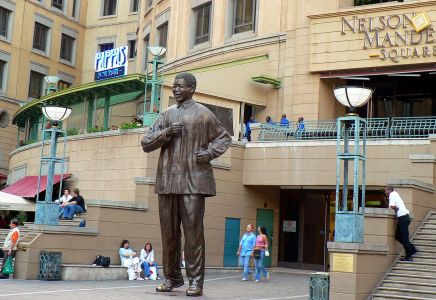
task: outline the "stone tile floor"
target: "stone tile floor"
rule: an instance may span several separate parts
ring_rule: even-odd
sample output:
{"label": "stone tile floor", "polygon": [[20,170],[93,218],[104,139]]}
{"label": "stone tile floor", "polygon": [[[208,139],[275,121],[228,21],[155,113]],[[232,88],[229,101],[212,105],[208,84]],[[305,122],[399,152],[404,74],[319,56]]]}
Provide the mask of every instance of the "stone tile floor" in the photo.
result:
{"label": "stone tile floor", "polygon": [[[155,286],[163,282],[163,280],[155,281],[58,281],[20,280],[8,279],[0,281],[0,299],[27,300],[51,300],[58,299],[62,300],[75,299],[85,300],[90,299],[94,300],[107,299],[125,299],[129,300],[138,299],[174,299],[174,297],[192,299],[184,294],[188,284],[169,293],[155,293]],[[309,299],[309,272],[293,272],[286,269],[274,269],[269,280],[256,283],[252,281],[241,281],[240,273],[230,272],[223,272],[212,274],[207,274],[204,289],[204,295],[196,299],[229,299],[234,300],[238,299],[263,300],[296,299]]]}

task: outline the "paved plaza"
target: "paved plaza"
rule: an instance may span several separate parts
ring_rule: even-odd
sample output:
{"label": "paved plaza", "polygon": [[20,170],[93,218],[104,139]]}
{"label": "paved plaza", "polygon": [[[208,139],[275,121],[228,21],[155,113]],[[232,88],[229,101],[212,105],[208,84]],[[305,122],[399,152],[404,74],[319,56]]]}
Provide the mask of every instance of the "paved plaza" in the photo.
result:
{"label": "paved plaza", "polygon": [[[31,300],[59,299],[63,300],[72,299],[91,300],[110,299],[174,299],[174,297],[192,299],[184,295],[188,284],[169,293],[155,293],[155,286],[163,282],[163,280],[155,281],[61,281],[17,280],[9,279],[0,281],[0,299]],[[309,287],[308,283],[309,279],[308,274],[303,272],[291,272],[281,269],[271,271],[271,279],[257,283],[250,281],[241,282],[241,276],[235,272],[207,274],[205,284],[205,295],[196,299],[240,299],[261,300],[296,299],[308,299]]]}

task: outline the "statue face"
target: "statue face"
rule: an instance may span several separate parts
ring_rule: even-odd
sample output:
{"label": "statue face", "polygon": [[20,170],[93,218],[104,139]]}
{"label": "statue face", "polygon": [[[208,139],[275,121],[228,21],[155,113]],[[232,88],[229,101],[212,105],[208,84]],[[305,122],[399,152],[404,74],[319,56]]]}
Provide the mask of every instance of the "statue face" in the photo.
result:
{"label": "statue face", "polygon": [[175,99],[178,103],[182,103],[187,100],[191,99],[193,94],[196,88],[188,86],[185,80],[183,79],[177,79],[174,81],[173,88],[173,94],[175,98]]}

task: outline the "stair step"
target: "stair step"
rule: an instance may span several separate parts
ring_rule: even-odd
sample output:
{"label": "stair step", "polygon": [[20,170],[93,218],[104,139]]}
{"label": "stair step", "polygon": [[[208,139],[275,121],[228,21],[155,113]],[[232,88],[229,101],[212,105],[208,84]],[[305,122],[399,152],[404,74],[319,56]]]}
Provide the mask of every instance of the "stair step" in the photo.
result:
{"label": "stair step", "polygon": [[423,296],[432,297],[434,297],[430,299],[435,299],[436,293],[436,291],[431,290],[413,289],[406,288],[388,287],[379,287],[378,290],[383,292],[386,291],[390,293],[390,294],[406,296],[410,296],[423,297]]}
{"label": "stair step", "polygon": [[392,268],[394,274],[402,273],[402,274],[421,275],[426,276],[433,275],[435,272],[435,270],[431,269],[424,268],[404,267],[396,266]]}
{"label": "stair step", "polygon": [[374,294],[372,299],[378,300],[385,299],[399,299],[416,300],[434,300],[434,298],[416,297],[406,296],[387,294],[382,294],[376,293],[378,294]]}
{"label": "stair step", "polygon": [[436,284],[436,279],[432,274],[426,275],[421,275],[402,273],[389,273],[387,277],[388,280],[408,281],[411,282],[419,282],[423,283]]}
{"label": "stair step", "polygon": [[383,286],[384,287],[398,288],[415,289],[419,288],[420,289],[427,291],[435,291],[436,289],[436,284],[420,282],[407,281],[393,280],[388,279],[384,281]]}

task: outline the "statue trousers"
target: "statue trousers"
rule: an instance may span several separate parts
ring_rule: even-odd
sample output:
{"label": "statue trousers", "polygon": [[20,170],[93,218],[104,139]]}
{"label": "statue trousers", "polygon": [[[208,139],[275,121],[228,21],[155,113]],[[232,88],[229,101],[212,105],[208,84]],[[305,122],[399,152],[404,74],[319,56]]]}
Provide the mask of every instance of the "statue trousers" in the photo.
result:
{"label": "statue trousers", "polygon": [[183,280],[181,269],[181,230],[180,225],[183,225],[185,243],[184,246],[184,253],[186,272],[190,285],[195,281],[201,287],[203,287],[205,262],[205,246],[203,221],[205,208],[205,199],[204,195],[180,194],[160,194],[158,197],[163,253],[163,270],[165,277],[173,282],[179,282]]}

